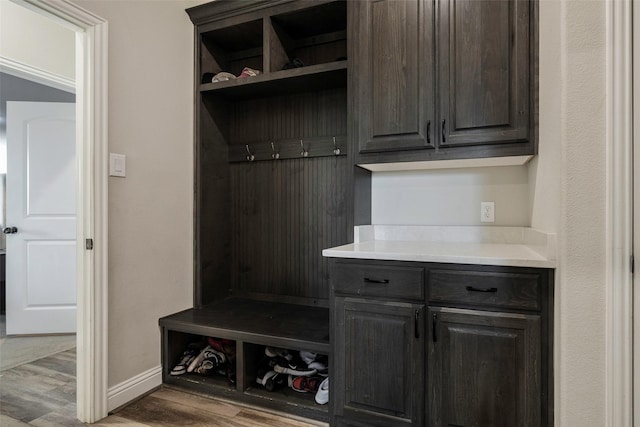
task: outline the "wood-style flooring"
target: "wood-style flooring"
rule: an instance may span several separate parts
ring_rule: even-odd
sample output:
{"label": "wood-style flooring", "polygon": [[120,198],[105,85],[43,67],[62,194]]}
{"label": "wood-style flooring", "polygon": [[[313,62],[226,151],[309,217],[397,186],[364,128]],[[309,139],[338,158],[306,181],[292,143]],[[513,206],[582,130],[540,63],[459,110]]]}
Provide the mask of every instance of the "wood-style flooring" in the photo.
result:
{"label": "wood-style flooring", "polygon": [[[10,369],[0,372],[0,426],[6,427],[23,426],[58,427],[85,426],[75,419],[76,410],[75,377],[75,349],[73,349]],[[196,426],[255,427],[306,427],[326,424],[312,423],[306,420],[296,420],[233,404],[168,388],[161,388],[127,406],[92,426],[129,426],[133,427]]]}

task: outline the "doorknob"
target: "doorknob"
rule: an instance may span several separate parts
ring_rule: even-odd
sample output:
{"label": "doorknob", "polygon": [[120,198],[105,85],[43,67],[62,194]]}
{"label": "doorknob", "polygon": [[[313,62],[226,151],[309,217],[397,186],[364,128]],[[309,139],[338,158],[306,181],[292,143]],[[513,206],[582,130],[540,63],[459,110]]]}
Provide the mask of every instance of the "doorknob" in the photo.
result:
{"label": "doorknob", "polygon": [[18,229],[15,227],[7,227],[2,230],[4,234],[13,234],[17,233]]}

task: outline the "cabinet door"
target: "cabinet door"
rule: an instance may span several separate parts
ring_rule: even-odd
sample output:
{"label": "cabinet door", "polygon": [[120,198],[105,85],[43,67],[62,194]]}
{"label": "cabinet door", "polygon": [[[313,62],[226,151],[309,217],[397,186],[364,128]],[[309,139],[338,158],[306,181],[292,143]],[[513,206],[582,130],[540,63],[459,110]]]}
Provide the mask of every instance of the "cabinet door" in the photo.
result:
{"label": "cabinet door", "polygon": [[428,323],[431,334],[428,340],[428,373],[429,425],[433,427],[517,427],[541,427],[541,377],[540,316],[442,308],[429,308]]}
{"label": "cabinet door", "polygon": [[529,135],[530,106],[529,89],[529,13],[530,3],[526,0],[438,0],[438,52],[439,83],[438,140],[441,147],[471,144],[485,144],[519,142],[527,142]]}
{"label": "cabinet door", "polygon": [[348,421],[371,426],[422,425],[424,413],[424,305],[376,301],[353,298],[335,298],[334,321],[335,329],[333,359],[335,364],[332,371],[331,390],[334,407],[334,415]]}
{"label": "cabinet door", "polygon": [[435,104],[433,95],[434,79],[434,33],[432,1],[412,0],[364,0],[350,3],[348,27],[350,33],[349,68],[354,106],[351,110],[355,115],[360,152],[368,152],[426,148],[434,146],[430,133],[434,130],[431,123]]}

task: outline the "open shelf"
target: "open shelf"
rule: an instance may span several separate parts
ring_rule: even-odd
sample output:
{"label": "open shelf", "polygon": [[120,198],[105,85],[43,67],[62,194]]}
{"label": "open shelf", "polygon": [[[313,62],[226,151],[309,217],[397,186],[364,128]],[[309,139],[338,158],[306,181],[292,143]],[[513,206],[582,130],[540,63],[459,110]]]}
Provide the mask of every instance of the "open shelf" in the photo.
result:
{"label": "open shelf", "polygon": [[243,99],[256,98],[298,92],[304,92],[327,89],[338,87],[346,87],[347,69],[347,60],[333,62],[261,74],[256,76],[200,85],[200,93],[220,95],[228,99]]}

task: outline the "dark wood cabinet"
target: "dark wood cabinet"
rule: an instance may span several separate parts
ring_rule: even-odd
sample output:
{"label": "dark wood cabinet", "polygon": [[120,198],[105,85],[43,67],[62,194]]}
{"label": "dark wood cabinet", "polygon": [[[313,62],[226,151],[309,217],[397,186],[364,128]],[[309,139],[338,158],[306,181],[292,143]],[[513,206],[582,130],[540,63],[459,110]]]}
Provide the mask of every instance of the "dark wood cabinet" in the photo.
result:
{"label": "dark wood cabinet", "polygon": [[362,422],[368,425],[400,426],[411,425],[422,425],[424,412],[424,333],[423,329],[424,305],[407,303],[380,301],[346,297],[340,297],[335,299],[334,359],[331,393],[336,416]]}
{"label": "dark wood cabinet", "polygon": [[550,309],[553,295],[552,270],[543,269],[369,260],[331,259],[332,374],[332,426],[381,426],[408,425],[438,427],[464,426],[491,427],[544,427],[553,425],[552,376],[552,333]]}
{"label": "dark wood cabinet", "polygon": [[350,54],[353,66],[353,95],[357,101],[355,114],[358,119],[357,127],[360,152],[368,152],[434,148],[434,142],[431,137],[431,124],[434,113],[434,79],[433,4],[429,1],[378,0],[374,1],[355,1],[349,12],[349,23],[352,34]]}
{"label": "dark wood cabinet", "polygon": [[541,321],[539,315],[533,315],[432,307],[428,311],[429,329],[432,333],[428,343],[428,365],[429,427],[462,426],[493,427],[537,427],[541,425]]}
{"label": "dark wood cabinet", "polygon": [[438,84],[439,94],[438,121],[440,134],[439,147],[446,147],[474,144],[494,144],[514,142],[526,142],[529,136],[530,109],[529,100],[529,57],[530,53],[529,36],[530,2],[522,0],[439,0],[438,17]]}
{"label": "dark wood cabinet", "polygon": [[537,60],[532,42],[536,28],[533,9],[536,2],[527,0],[366,0],[356,2],[349,12],[350,86],[353,90],[350,111],[351,130],[358,144],[358,164],[522,155],[535,154],[536,146],[532,125],[536,113],[532,95]]}

